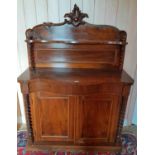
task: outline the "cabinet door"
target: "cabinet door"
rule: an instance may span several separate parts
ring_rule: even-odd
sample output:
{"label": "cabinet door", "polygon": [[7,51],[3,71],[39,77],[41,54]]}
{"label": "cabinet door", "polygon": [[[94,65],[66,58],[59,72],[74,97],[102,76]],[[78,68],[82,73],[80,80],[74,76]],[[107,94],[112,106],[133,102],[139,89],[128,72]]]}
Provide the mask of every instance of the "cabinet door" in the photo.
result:
{"label": "cabinet door", "polygon": [[86,144],[97,145],[101,144],[110,143],[109,144],[114,142],[116,137],[117,127],[119,115],[120,105],[120,101],[118,96],[112,95],[93,95],[89,96],[85,96],[79,97],[79,101],[77,104],[77,114],[76,133],[76,143],[79,144]]}
{"label": "cabinet door", "polygon": [[74,114],[74,104],[75,100],[74,97],[65,96],[61,95],[58,96],[48,92],[38,92],[36,93],[31,93],[30,97],[31,99],[32,119],[32,123],[34,135],[34,140],[36,143],[39,142],[48,142],[59,143],[59,142],[63,143],[63,142],[67,143],[72,143],[73,141],[73,134],[74,128],[73,124]]}

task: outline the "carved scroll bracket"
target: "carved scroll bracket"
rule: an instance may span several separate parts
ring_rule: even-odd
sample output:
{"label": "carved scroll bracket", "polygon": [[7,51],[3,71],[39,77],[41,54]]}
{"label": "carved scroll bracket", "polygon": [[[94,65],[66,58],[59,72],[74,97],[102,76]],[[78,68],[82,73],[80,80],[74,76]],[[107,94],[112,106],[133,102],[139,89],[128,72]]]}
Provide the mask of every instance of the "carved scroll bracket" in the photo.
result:
{"label": "carved scroll bracket", "polygon": [[73,9],[71,13],[68,13],[64,15],[64,18],[69,18],[69,20],[67,19],[65,19],[65,22],[69,23],[67,24],[72,24],[74,26],[78,26],[82,24],[85,24],[85,21],[83,21],[83,18],[88,18],[88,14],[84,13],[82,13],[78,6],[75,4]]}

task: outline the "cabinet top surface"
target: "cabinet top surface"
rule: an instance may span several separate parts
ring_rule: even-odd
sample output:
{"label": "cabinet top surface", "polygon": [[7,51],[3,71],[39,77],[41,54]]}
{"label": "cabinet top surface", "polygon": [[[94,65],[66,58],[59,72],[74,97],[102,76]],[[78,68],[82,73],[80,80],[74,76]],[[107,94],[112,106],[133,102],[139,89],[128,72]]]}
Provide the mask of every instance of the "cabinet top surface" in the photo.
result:
{"label": "cabinet top surface", "polygon": [[51,82],[58,83],[75,84],[73,83],[86,84],[91,84],[110,83],[121,83],[132,84],[133,82],[132,78],[123,70],[124,71],[112,71],[100,69],[78,69],[60,68],[38,68],[34,70],[30,68],[29,68],[19,76],[18,79],[19,82],[27,82],[35,80],[50,80]]}

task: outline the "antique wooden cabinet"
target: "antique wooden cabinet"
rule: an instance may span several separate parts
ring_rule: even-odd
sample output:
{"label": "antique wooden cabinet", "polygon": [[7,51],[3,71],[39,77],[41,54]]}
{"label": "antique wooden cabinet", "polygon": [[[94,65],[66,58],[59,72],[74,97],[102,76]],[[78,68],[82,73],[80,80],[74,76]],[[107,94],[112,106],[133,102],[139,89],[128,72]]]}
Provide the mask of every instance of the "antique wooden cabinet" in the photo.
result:
{"label": "antique wooden cabinet", "polygon": [[54,151],[57,150],[79,150],[102,151],[111,151],[115,152],[121,150],[120,138],[129,91],[133,81],[127,73],[122,69],[124,58],[126,42],[126,32],[122,31],[115,27],[104,25],[93,25],[85,22],[83,18],[89,16],[86,14],[81,12],[75,4],[73,11],[71,13],[65,14],[65,20],[61,23],[44,23],[26,31],[26,39],[28,50],[29,68],[17,79],[20,83],[24,99],[26,117],[28,134],[28,149],[50,149]]}

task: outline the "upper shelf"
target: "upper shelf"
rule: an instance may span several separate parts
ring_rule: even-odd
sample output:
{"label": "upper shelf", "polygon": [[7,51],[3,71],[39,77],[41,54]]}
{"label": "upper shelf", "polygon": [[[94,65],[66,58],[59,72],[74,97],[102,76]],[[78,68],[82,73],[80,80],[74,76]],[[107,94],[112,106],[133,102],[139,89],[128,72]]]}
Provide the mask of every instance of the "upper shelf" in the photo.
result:
{"label": "upper shelf", "polygon": [[78,40],[80,41],[74,40],[33,40],[29,39],[31,40],[26,40],[27,43],[60,43],[78,45],[78,44],[93,45],[103,44],[104,45],[126,45],[127,43],[128,42],[118,41],[105,41],[97,40],[93,41],[89,40]]}
{"label": "upper shelf", "polygon": [[94,45],[98,44],[115,45],[127,45],[126,38],[127,35],[125,31],[121,31],[115,27],[111,26],[103,25],[94,25],[87,23],[84,24],[77,27],[74,26],[69,24],[66,22],[63,23],[59,24],[50,23],[46,23],[39,25],[36,26],[31,29],[28,29],[26,32],[26,42],[29,43],[56,43],[75,44],[90,44]]}

